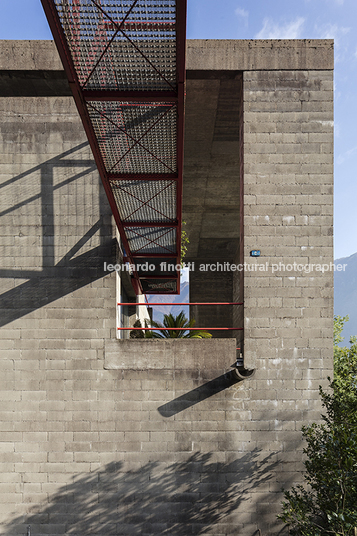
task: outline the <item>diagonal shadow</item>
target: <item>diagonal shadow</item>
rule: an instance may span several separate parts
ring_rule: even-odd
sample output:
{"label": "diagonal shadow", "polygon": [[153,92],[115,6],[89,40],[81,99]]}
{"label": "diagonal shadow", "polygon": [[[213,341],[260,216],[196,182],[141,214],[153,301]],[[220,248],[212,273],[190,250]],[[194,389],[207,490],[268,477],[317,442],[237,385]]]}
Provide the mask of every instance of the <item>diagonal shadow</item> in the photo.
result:
{"label": "diagonal shadow", "polygon": [[[54,193],[60,188],[71,184],[75,185],[76,181],[92,173],[96,168],[94,161],[85,157],[81,152],[88,147],[88,142],[84,142],[64,152],[5,181],[0,185],[0,189],[18,183],[26,185],[26,180],[32,173],[40,173],[39,183],[41,192],[29,196],[19,203],[14,197],[15,203],[1,212],[0,217],[5,216],[40,199],[41,203],[40,214],[36,213],[42,223],[39,228],[42,235],[42,256],[38,260],[38,266],[32,269],[4,268],[0,270],[0,278],[29,280],[3,293],[0,297],[0,327],[27,314],[101,278],[105,275],[103,268],[103,258],[115,260],[115,241],[112,237],[111,212],[103,188],[99,185],[99,218],[84,235],[80,237],[56,264],[55,259],[55,216]],[[53,171],[57,168],[65,169],[67,176],[55,183]],[[88,250],[89,243],[95,234],[99,235],[95,246]],[[80,249],[87,246],[87,252],[80,254]],[[83,201],[83,194],[80,194],[78,202]],[[74,196],[78,191],[74,185]],[[93,184],[94,179],[90,179],[89,184]]]}
{"label": "diagonal shadow", "polygon": [[161,415],[165,417],[170,417],[179,413],[228,388],[234,384],[239,382],[240,380],[236,379],[231,371],[230,371],[199,387],[194,389],[159,407],[158,410]]}
{"label": "diagonal shadow", "polygon": [[[100,246],[77,257],[73,260],[67,263],[65,269],[62,265],[44,270],[37,276],[32,275],[28,281],[4,293],[0,297],[0,327],[9,323],[85,286],[107,275],[104,271],[102,259],[104,255]],[[110,245],[114,251],[115,241],[112,239]]]}

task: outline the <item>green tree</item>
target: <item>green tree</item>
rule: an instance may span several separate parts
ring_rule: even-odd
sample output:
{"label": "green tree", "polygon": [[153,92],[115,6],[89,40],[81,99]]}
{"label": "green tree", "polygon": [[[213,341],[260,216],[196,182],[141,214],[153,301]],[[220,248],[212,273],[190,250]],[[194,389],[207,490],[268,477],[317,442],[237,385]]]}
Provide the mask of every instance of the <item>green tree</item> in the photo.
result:
{"label": "green tree", "polygon": [[[149,325],[147,321],[145,323],[145,327],[150,327],[163,328],[159,330],[145,331],[137,330],[129,333],[131,338],[155,338],[159,339],[166,338],[195,338],[199,339],[204,338],[212,338],[211,334],[205,330],[191,330],[195,325],[195,319],[188,320],[182,310],[177,316],[171,314],[165,314],[163,320],[163,324],[157,322],[152,320]],[[136,321],[133,327],[141,327],[140,321]],[[186,328],[177,330],[173,329],[164,329],[167,328]]]}
{"label": "green tree", "polygon": [[348,318],[337,316],[334,323],[334,380],[329,379],[331,390],[325,393],[320,386],[320,393],[325,411],[322,424],[313,424],[302,428],[302,433],[307,445],[304,449],[307,458],[305,462],[305,486],[299,485],[284,493],[283,513],[277,517],[285,522],[292,536],[353,536],[357,535],[357,338],[352,336],[349,347],[338,346],[343,339],[341,335],[344,325]]}

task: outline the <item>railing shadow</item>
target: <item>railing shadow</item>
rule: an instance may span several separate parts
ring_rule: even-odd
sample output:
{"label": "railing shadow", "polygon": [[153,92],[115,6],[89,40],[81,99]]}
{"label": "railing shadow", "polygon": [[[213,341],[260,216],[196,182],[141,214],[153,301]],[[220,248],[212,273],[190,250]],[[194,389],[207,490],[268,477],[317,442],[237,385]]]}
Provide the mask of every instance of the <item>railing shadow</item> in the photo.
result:
{"label": "railing shadow", "polygon": [[[0,193],[9,188],[17,188],[10,192],[12,199],[16,198],[16,191],[21,191],[20,197],[27,197],[4,208],[0,213],[0,221],[20,213],[15,225],[27,229],[28,217],[39,220],[40,224],[36,228],[31,221],[29,236],[24,238],[27,248],[31,241],[42,244],[42,256],[34,257],[32,267],[18,268],[17,257],[13,259],[13,267],[0,268],[0,278],[14,280],[14,287],[2,293],[0,297],[0,326],[3,326],[104,276],[103,259],[109,262],[115,258],[115,244],[112,236],[110,208],[103,189],[99,183],[99,199],[93,201],[98,205],[97,212],[91,219],[95,224],[86,223],[87,231],[81,236],[80,231],[76,231],[77,240],[59,260],[55,250],[56,234],[55,217],[61,218],[61,214],[55,212],[55,193],[61,195],[61,188],[67,188],[73,185],[71,192],[78,205],[78,215],[84,210],[80,205],[85,199],[84,192],[77,193],[76,182],[86,177],[91,187],[95,179],[88,176],[97,169],[93,159],[88,158],[88,142],[84,142],[66,151],[3,182],[0,186]],[[21,256],[21,245],[13,253]],[[21,210],[25,211],[22,221]],[[31,203],[35,203],[34,208],[30,208]],[[38,235],[33,235],[34,227]],[[35,182],[31,177],[35,173]],[[40,202],[40,210],[36,203]],[[6,245],[2,250],[6,253]],[[19,285],[16,280],[22,280]],[[37,189],[36,193],[31,192]]]}

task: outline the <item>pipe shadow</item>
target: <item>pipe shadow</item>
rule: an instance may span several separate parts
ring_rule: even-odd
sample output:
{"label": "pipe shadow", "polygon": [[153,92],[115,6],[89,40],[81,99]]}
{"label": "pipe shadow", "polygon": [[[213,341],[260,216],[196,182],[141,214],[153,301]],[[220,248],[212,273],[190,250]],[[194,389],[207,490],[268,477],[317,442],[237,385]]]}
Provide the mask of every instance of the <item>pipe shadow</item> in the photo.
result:
{"label": "pipe shadow", "polygon": [[194,389],[159,407],[158,408],[158,412],[163,416],[168,418],[181,412],[195,405],[241,381],[234,377],[233,371],[230,371]]}

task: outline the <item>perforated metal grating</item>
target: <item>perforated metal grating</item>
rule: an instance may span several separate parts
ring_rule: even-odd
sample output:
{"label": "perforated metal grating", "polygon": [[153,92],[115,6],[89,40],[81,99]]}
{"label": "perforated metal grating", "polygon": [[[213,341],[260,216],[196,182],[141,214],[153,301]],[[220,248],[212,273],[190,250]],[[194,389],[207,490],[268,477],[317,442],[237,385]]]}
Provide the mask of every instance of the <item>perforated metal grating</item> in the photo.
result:
{"label": "perforated metal grating", "polygon": [[60,20],[72,54],[73,60],[81,87],[89,89],[144,90],[161,90],[174,89],[176,85],[176,0],[154,1],[141,0],[135,3],[131,0],[83,0],[79,2],[75,0],[55,0]]}
{"label": "perforated metal grating", "polygon": [[121,181],[111,181],[112,190],[118,206],[119,212],[123,223],[130,222],[148,222],[153,223],[174,222],[176,219],[176,181],[167,181],[163,180],[157,181],[146,181],[125,180]]}
{"label": "perforated metal grating", "polygon": [[159,254],[163,252],[167,254],[174,253],[176,248],[175,237],[176,233],[174,229],[151,228],[147,227],[143,228],[132,228],[128,227],[126,230],[129,244],[133,253],[144,253]]}
{"label": "perforated metal grating", "polygon": [[[184,109],[186,0],[41,0],[69,80],[121,237],[127,259],[134,265],[142,257],[155,264],[155,275],[134,270],[133,285],[136,292],[166,293],[179,292],[179,272],[159,274],[167,283],[158,280],[159,258],[171,259],[172,265],[180,265]],[[149,283],[155,277],[155,283]]]}
{"label": "perforated metal grating", "polygon": [[175,173],[176,169],[177,106],[170,104],[137,103],[97,102],[90,101],[88,105],[88,110],[102,155],[105,166],[108,173]]}

